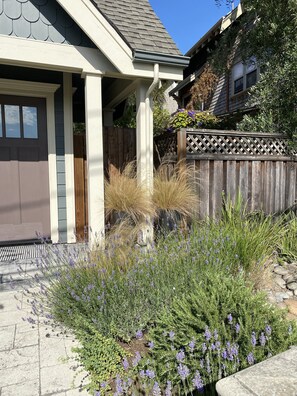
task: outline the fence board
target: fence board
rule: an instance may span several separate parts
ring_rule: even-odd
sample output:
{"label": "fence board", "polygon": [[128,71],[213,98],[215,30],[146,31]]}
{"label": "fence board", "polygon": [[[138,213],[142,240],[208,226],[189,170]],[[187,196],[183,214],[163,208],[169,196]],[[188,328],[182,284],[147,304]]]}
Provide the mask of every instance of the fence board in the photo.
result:
{"label": "fence board", "polygon": [[[185,150],[184,145],[186,140],[186,147],[187,163],[195,164],[195,170],[199,175],[200,185],[196,189],[200,201],[199,210],[201,217],[208,216],[216,216],[221,210],[222,200],[221,202],[222,192],[230,196],[233,202],[239,190],[250,210],[263,210],[267,213],[274,213],[283,211],[293,206],[297,198],[297,152],[292,150],[287,140],[281,135],[212,130],[194,130],[190,129],[182,131],[179,138],[174,141],[173,134],[164,135],[155,142],[165,158],[171,155],[172,161],[176,160],[175,154]],[[166,140],[170,138],[170,146]],[[182,149],[177,145],[182,144]]]}

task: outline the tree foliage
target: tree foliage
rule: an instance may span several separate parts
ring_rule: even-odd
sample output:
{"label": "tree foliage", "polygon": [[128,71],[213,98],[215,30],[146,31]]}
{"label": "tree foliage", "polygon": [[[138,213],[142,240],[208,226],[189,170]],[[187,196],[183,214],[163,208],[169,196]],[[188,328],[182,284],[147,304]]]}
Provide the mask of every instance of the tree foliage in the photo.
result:
{"label": "tree foliage", "polygon": [[238,33],[240,38],[239,49],[243,60],[253,55],[257,57],[261,75],[260,82],[251,90],[249,104],[257,105],[259,111],[255,117],[245,116],[240,128],[260,131],[285,133],[290,137],[295,138],[297,131],[297,116],[296,112],[297,100],[297,43],[296,39],[297,25],[297,0],[243,0],[242,4],[245,12],[239,22]]}

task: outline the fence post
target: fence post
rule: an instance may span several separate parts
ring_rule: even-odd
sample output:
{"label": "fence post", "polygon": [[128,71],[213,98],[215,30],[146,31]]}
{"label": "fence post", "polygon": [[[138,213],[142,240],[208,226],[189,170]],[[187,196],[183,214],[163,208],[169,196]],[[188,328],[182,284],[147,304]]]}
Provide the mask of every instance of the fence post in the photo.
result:
{"label": "fence post", "polygon": [[183,161],[185,161],[187,157],[186,144],[187,146],[187,131],[184,127],[183,129],[178,130],[177,135],[177,154],[178,162]]}

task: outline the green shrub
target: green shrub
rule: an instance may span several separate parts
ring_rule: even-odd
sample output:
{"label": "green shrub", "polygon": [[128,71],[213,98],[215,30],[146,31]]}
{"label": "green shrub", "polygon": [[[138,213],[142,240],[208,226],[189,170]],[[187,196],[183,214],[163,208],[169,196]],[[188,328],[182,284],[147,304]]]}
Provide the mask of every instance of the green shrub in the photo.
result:
{"label": "green shrub", "polygon": [[116,374],[122,374],[123,372],[122,360],[128,355],[123,348],[119,346],[117,342],[111,338],[107,338],[103,336],[92,326],[85,324],[81,318],[80,328],[76,333],[76,338],[80,341],[81,347],[73,348],[73,352],[77,353],[81,364],[83,365],[85,370],[89,373],[90,382],[87,388],[93,392],[101,386],[101,396],[110,390],[110,379],[115,377]]}
{"label": "green shrub", "polygon": [[297,219],[296,215],[292,214],[289,214],[289,215],[285,222],[284,229],[283,237],[278,241],[278,247],[280,251],[280,255],[287,260],[292,261],[296,261],[297,259]]}
{"label": "green shrub", "polygon": [[194,279],[200,279],[205,268],[212,267],[218,269],[222,268],[226,270],[232,266],[236,272],[236,258],[233,243],[227,235],[220,235],[219,229],[215,229],[212,234],[207,227],[194,226],[188,234],[184,234],[177,231],[159,239],[155,247],[148,253],[143,252],[139,249],[135,248],[134,252],[130,252],[128,258],[123,258],[110,244],[108,252],[101,252],[96,255],[91,254],[83,259],[80,255],[69,258],[67,249],[64,257],[60,251],[56,266],[52,267],[51,255],[40,262],[40,267],[47,280],[49,270],[50,280],[50,286],[42,287],[40,297],[47,306],[40,311],[38,299],[33,298],[32,307],[41,315],[50,313],[54,319],[75,330],[81,326],[74,319],[82,316],[86,322],[95,326],[98,331],[104,336],[127,341],[134,337],[136,332],[140,329],[144,330],[153,322],[162,307],[170,307],[174,297],[183,295],[191,286]]}
{"label": "green shrub", "polygon": [[201,377],[207,392],[211,392],[214,382],[224,377],[285,350],[291,345],[297,342],[297,331],[295,323],[285,320],[285,312],[278,310],[267,304],[266,297],[262,294],[254,294],[252,288],[248,287],[242,277],[233,278],[212,272],[207,274],[188,291],[187,295],[175,299],[170,310],[163,310],[158,319],[154,328],[150,330],[149,337],[153,345],[149,358],[149,367],[154,369],[156,380],[161,384],[166,384],[168,380],[179,390],[180,394],[185,394],[194,388],[193,382],[194,376]]}
{"label": "green shrub", "polygon": [[261,281],[265,264],[276,252],[279,241],[283,236],[285,232],[284,225],[284,219],[282,216],[276,217],[271,215],[267,215],[260,211],[259,212],[249,213],[246,206],[243,202],[241,195],[239,193],[234,203],[229,198],[225,199],[220,220],[211,225],[211,227],[218,227],[234,241],[234,248],[238,257],[238,260],[242,269],[247,275],[251,276],[253,281]]}
{"label": "green shrub", "polygon": [[184,128],[205,128],[207,129],[218,128],[220,122],[218,118],[214,115],[208,112],[199,112],[192,110],[179,109],[173,116],[169,123],[169,128],[173,130]]}

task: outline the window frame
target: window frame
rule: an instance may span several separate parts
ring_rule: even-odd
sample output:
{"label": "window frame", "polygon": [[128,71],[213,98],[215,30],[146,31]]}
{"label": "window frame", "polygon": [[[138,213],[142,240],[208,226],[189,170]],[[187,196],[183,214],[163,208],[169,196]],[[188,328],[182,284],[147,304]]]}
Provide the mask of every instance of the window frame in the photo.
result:
{"label": "window frame", "polygon": [[[250,89],[253,86],[259,81],[260,70],[259,69],[259,65],[256,58],[252,56],[245,62],[241,60],[240,62],[240,60],[234,63],[232,67],[232,74],[231,72],[232,79],[231,81],[232,87],[231,91],[233,96],[239,95]],[[253,85],[247,86],[247,77],[254,72],[256,72],[256,81]],[[239,77],[235,78],[235,66],[239,64],[242,64],[242,75]],[[242,85],[242,89],[239,91],[235,92],[235,83],[241,79],[242,78],[243,80]],[[255,63],[255,67],[252,71],[248,71],[248,65],[252,58]]]}

